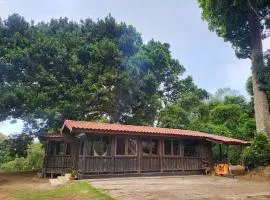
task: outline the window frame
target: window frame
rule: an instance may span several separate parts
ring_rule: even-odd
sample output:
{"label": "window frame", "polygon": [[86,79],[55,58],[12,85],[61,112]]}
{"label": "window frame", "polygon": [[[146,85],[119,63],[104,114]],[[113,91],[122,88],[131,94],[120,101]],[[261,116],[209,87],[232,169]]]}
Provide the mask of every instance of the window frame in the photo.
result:
{"label": "window frame", "polygon": [[[141,150],[142,156],[159,156],[161,155],[161,151],[160,146],[161,143],[159,138],[155,139],[156,138],[142,138],[141,143]],[[143,150],[143,141],[147,141],[146,140],[150,141],[151,144],[150,151],[149,153],[145,153]],[[156,140],[157,142],[157,154],[153,154],[153,148],[152,144],[153,140]]]}
{"label": "window frame", "polygon": [[[201,151],[197,148],[199,148],[199,144],[197,140],[186,140],[182,143],[184,144],[183,151],[183,156],[187,158],[196,158],[200,157],[200,152],[198,151]],[[196,155],[186,155],[185,152],[187,146],[195,147],[194,148],[194,154]]]}
{"label": "window frame", "polygon": [[[132,157],[133,155],[133,157],[138,155],[138,138],[136,137],[119,136],[118,136],[116,137],[115,138],[115,142],[114,155],[117,156],[121,157],[122,156]],[[136,143],[136,149],[135,154],[128,154],[128,140],[131,139],[135,139]],[[123,139],[124,141],[124,151],[125,153],[123,155],[117,154],[117,140],[119,139]]]}
{"label": "window frame", "polygon": [[[180,139],[172,138],[165,138],[163,141],[163,156],[181,156],[181,148],[182,144],[181,146],[182,143]],[[170,154],[165,154],[165,141],[170,141]],[[178,141],[179,154],[174,154],[174,141]]]}

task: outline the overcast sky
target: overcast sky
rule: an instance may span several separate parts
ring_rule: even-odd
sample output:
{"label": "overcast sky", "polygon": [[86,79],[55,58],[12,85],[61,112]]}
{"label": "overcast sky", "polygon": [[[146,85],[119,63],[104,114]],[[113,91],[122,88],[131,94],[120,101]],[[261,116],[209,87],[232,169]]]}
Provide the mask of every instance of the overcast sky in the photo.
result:
{"label": "overcast sky", "polygon": [[[250,61],[237,59],[231,46],[230,43],[225,43],[222,38],[217,37],[215,33],[208,30],[207,23],[201,20],[201,11],[197,4],[197,0],[172,0],[168,1],[154,0],[137,0],[135,1],[127,0],[48,0],[44,1],[30,0],[0,0],[0,16],[3,20],[13,13],[18,13],[23,16],[28,20],[41,21],[48,21],[52,18],[67,17],[78,22],[80,19],[91,18],[95,20],[98,18],[103,18],[110,13],[118,21],[122,21],[128,24],[135,26],[138,32],[140,32],[145,43],[151,39],[162,41],[170,44],[173,57],[179,59],[180,63],[186,68],[186,74],[191,75],[198,86],[207,90],[212,93],[219,88],[230,87],[237,90],[242,94],[247,96],[245,89],[245,82],[250,74]],[[22,123],[10,125],[6,122],[0,124],[0,132],[9,133],[21,130]],[[264,49],[270,48],[270,42],[269,40],[264,43]]]}

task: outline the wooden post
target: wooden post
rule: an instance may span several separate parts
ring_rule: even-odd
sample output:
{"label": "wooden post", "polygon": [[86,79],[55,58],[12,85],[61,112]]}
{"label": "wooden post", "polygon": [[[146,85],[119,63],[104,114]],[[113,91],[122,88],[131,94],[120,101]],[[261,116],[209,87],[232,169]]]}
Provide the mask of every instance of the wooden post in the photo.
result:
{"label": "wooden post", "polygon": [[164,138],[162,138],[159,140],[160,146],[159,144],[160,148],[158,149],[160,149],[159,154],[160,152],[160,171],[163,172],[163,161],[164,147]]}
{"label": "wooden post", "polygon": [[115,161],[116,147],[116,137],[114,136],[112,136],[112,142],[111,149],[112,163],[111,172],[114,173],[115,171]]}
{"label": "wooden post", "polygon": [[82,168],[83,175],[86,171],[86,150],[87,142],[85,141],[87,141],[85,136],[80,139],[81,141],[81,143],[82,141],[84,145],[83,146],[83,155],[82,164],[83,168],[82,166],[83,170]]}
{"label": "wooden post", "polygon": [[181,168],[182,166],[182,171],[184,171],[184,161],[185,163],[184,158],[184,141],[182,140],[180,140],[180,157],[182,162],[180,163],[182,163]]}
{"label": "wooden post", "polygon": [[223,155],[222,150],[222,144],[219,144],[220,158],[221,163],[223,159],[223,156],[222,153]]}
{"label": "wooden post", "polygon": [[137,139],[137,157],[138,171],[139,175],[141,172],[141,154],[142,148],[141,143],[141,139],[139,136]]}

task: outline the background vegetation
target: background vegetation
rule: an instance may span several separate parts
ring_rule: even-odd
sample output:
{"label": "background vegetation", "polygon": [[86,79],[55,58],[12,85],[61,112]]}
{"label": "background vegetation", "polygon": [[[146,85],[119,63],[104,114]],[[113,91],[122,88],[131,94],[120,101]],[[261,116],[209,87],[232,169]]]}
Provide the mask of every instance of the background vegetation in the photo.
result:
{"label": "background vegetation", "polygon": [[[172,57],[169,44],[158,41],[152,40],[144,44],[140,35],[135,28],[122,22],[118,23],[112,16],[96,21],[86,19],[79,22],[70,21],[66,18],[54,19],[47,23],[29,23],[21,15],[13,14],[5,20],[0,20],[0,120],[5,120],[11,118],[24,120],[25,124],[23,133],[6,137],[0,134],[0,167],[5,170],[27,170],[41,167],[43,152],[42,144],[33,142],[33,138],[45,131],[55,131],[60,127],[65,119],[102,121],[114,123],[144,125],[196,130],[248,140],[252,140],[256,136],[251,146],[245,152],[245,159],[250,166],[255,166],[266,163],[270,161],[268,152],[269,144],[266,137],[257,136],[254,116],[253,99],[248,101],[236,91],[229,88],[222,88],[212,95],[205,90],[198,87],[193,81],[192,77],[184,75],[185,69],[178,60]],[[238,163],[241,158],[240,149],[235,147],[230,147],[222,152],[234,163]],[[252,162],[252,158],[258,149],[257,143],[265,145],[262,153]],[[247,83],[248,90],[252,96],[252,83],[249,79]],[[268,55],[266,64],[269,66],[270,58]],[[269,79],[264,78],[266,88]],[[261,154],[268,155],[268,159],[262,156]],[[257,160],[264,158],[263,163]],[[212,146],[215,152],[216,146]]]}

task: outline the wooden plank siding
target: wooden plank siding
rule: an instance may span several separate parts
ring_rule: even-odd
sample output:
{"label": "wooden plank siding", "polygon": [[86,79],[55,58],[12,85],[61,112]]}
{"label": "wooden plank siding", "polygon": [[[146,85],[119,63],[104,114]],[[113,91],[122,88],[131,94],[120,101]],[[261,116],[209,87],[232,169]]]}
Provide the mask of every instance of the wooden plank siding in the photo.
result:
{"label": "wooden plank siding", "polygon": [[[136,155],[116,155],[116,138],[120,137],[122,136],[114,136],[110,137],[108,145],[108,151],[106,155],[102,156],[93,155],[93,146],[92,136],[87,135],[82,137],[71,144],[72,148],[72,155],[50,155],[46,154],[44,161],[47,161],[44,165],[45,170],[52,172],[55,168],[55,173],[62,172],[68,168],[75,168],[82,176],[104,174],[110,175],[125,174],[138,174],[157,173],[176,172],[199,171],[204,168],[205,160],[211,160],[211,147],[210,142],[199,140],[198,144],[196,147],[199,152],[198,156],[192,157],[185,157],[184,152],[184,140],[180,138],[175,138],[180,141],[180,149],[179,155],[164,155],[164,140],[168,138],[153,138],[158,141],[158,154],[151,154],[147,155],[142,152],[142,140],[146,138],[140,136],[136,137],[137,143]],[[83,139],[83,149],[81,149],[82,141]]]}

